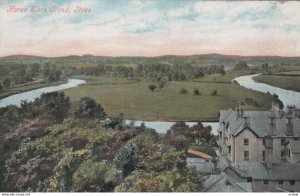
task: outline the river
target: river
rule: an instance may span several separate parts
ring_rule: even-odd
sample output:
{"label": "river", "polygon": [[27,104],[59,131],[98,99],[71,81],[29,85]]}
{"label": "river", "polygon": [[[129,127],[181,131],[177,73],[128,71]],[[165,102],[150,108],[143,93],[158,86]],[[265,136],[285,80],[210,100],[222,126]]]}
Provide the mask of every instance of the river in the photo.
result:
{"label": "river", "polygon": [[85,80],[75,79],[68,79],[68,82],[64,84],[53,86],[36,89],[21,93],[17,94],[4,98],[0,100],[0,108],[3,107],[5,107],[9,105],[15,105],[19,107],[21,105],[21,101],[23,100],[32,101],[36,98],[41,96],[44,93],[46,93],[58,91],[70,88],[77,87],[78,85],[86,83],[86,81]]}
{"label": "river", "polygon": [[256,82],[253,78],[261,74],[253,74],[251,75],[240,76],[233,79],[233,80],[237,81],[240,85],[249,89],[250,89],[265,93],[269,92],[271,94],[277,94],[279,99],[283,102],[284,106],[290,105],[294,105],[300,107],[300,93],[295,91],[289,90],[284,89],[272,86],[264,83],[260,83]]}
{"label": "river", "polygon": [[[233,80],[237,81],[240,85],[253,90],[259,91],[265,93],[270,92],[271,94],[276,93],[285,106],[288,105],[293,105],[300,106],[300,93],[295,91],[287,90],[272,86],[262,83],[257,83],[252,79],[260,74],[254,74],[252,75],[240,76],[233,79]],[[81,84],[85,83],[85,80],[75,79],[69,79],[68,83],[55,86],[48,87],[37,89],[14,95],[5,98],[0,100],[0,107],[4,107],[10,104],[20,106],[21,100],[25,100],[32,101],[36,98],[39,97],[44,93],[53,92],[75,87]],[[135,121],[135,125],[138,126],[143,122],[144,122],[146,127],[153,128],[159,133],[164,133],[176,122],[157,121]],[[204,126],[211,126],[213,134],[217,136],[218,122],[202,122]],[[192,126],[198,122],[186,122],[187,125]],[[126,120],[126,123],[129,124],[131,120]]]}

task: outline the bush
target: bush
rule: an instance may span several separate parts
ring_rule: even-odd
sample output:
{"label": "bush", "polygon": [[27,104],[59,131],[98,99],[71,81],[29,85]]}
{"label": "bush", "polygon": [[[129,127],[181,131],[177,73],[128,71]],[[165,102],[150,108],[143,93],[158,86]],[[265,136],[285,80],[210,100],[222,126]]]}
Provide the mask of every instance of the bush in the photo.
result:
{"label": "bush", "polygon": [[215,89],[211,91],[210,95],[213,96],[217,96],[218,92],[217,93],[217,89]]}
{"label": "bush", "polygon": [[99,104],[93,99],[89,97],[84,97],[80,99],[79,103],[76,104],[74,113],[77,118],[88,118],[92,117],[100,119],[104,119],[106,115],[101,105]]}
{"label": "bush", "polygon": [[200,91],[198,89],[194,89],[194,95],[200,95]]}
{"label": "bush", "polygon": [[158,87],[154,84],[150,84],[148,87],[152,92]]}
{"label": "bush", "polygon": [[179,92],[181,94],[187,94],[188,92],[185,88],[181,88]]}

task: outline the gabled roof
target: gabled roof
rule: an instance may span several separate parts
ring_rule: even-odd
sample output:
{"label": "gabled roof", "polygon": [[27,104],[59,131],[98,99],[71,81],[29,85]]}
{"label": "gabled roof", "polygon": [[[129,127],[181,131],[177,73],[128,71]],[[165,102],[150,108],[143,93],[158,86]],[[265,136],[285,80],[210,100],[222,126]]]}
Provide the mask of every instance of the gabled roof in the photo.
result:
{"label": "gabled roof", "polygon": [[245,130],[248,130],[253,133],[256,137],[260,137],[258,134],[249,127],[244,127],[246,128],[240,129],[240,130],[235,132],[235,133],[232,135],[236,137]]}
{"label": "gabled roof", "polygon": [[[270,128],[268,123],[269,121],[269,116],[273,114],[273,112],[269,111],[245,111],[245,117],[246,115],[249,119],[249,130],[253,132],[257,137],[264,137],[269,136],[268,131]],[[237,116],[234,110],[230,109],[231,110],[222,110],[220,111],[220,115],[219,122],[221,123],[223,122],[229,126],[230,134],[236,136],[244,130],[245,130],[244,123],[245,123],[243,118],[237,118]],[[286,129],[287,129],[285,117],[276,117],[275,122],[274,136],[281,137],[286,137]],[[294,136],[300,137],[300,118],[292,118]]]}
{"label": "gabled roof", "polygon": [[204,182],[204,187],[203,192],[253,192],[252,184],[251,183],[241,182],[237,181],[229,175],[223,172],[219,173],[221,174],[214,175],[210,175]]}

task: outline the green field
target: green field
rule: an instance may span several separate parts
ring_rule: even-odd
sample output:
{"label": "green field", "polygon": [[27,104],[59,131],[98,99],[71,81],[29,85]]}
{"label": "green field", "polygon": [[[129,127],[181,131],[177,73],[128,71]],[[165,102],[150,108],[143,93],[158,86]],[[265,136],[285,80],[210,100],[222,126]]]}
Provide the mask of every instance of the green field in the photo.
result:
{"label": "green field", "polygon": [[[255,81],[269,84],[270,85],[282,88],[296,91],[300,92],[300,77],[296,75],[292,76],[284,75],[261,75],[259,76],[254,78],[255,80]],[[289,74],[293,74],[291,73],[286,73]]]}
{"label": "green field", "polygon": [[[247,105],[246,108],[252,110],[265,110],[270,108],[272,102],[272,98],[264,94],[249,90],[234,84],[228,83],[198,82],[194,81],[184,82],[170,82],[162,89],[157,89],[152,93],[148,88],[149,82],[137,82],[125,84],[133,80],[122,79],[119,83],[108,84],[105,78],[98,78],[76,88],[69,89],[65,90],[67,96],[77,100],[84,96],[88,96],[93,98],[102,105],[107,113],[112,116],[117,116],[120,112],[124,113],[125,117],[130,119],[147,120],[183,120],[187,121],[206,120],[218,120],[219,110],[234,107],[246,98],[251,98],[255,100],[259,103],[258,107]],[[193,95],[194,88],[198,88],[202,96],[197,96]],[[215,88],[219,91],[217,96],[211,96],[210,92]],[[188,94],[179,94],[180,88],[184,88],[188,90]],[[106,81],[102,83],[100,81]]]}

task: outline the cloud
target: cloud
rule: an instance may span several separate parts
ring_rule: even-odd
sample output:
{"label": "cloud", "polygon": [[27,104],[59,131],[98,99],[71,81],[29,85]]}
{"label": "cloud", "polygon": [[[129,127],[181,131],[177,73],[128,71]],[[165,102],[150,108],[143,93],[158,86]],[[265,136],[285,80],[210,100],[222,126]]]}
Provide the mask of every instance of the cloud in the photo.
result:
{"label": "cloud", "polygon": [[[80,1],[58,1],[58,6],[74,8],[78,6],[92,8],[91,13],[83,14],[60,14],[6,13],[8,4],[0,5],[0,56],[19,53],[23,53],[50,56],[56,56],[76,54],[82,55],[87,54],[120,56],[127,55],[141,55],[146,56],[172,54],[191,54],[215,52],[229,54],[254,55],[277,55],[300,56],[300,45],[299,2],[290,2],[282,3],[262,1],[251,2],[205,1],[189,1],[185,4],[174,4],[169,1],[139,1],[135,0],[121,1],[98,1],[94,0]],[[19,7],[30,7],[34,4],[40,6],[50,6],[55,5],[54,1],[21,1],[12,5]]]}

